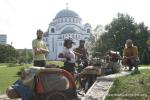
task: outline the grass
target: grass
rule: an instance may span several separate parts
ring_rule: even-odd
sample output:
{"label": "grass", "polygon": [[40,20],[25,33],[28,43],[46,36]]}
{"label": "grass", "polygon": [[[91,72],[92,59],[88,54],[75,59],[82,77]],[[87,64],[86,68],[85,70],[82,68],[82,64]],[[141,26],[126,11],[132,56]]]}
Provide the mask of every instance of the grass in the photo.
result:
{"label": "grass", "polygon": [[146,65],[141,65],[138,67],[150,67],[150,64]]}
{"label": "grass", "polygon": [[140,71],[140,74],[132,74],[128,76],[124,77],[120,77],[115,80],[114,83],[109,92],[109,96],[106,96],[108,97],[104,100],[150,100],[150,70],[146,69],[144,69]]}
{"label": "grass", "polygon": [[0,94],[6,93],[5,92],[6,88],[18,79],[18,76],[16,75],[17,73],[20,69],[20,67],[16,66],[18,67],[0,67]]}
{"label": "grass", "polygon": [[60,66],[58,67],[62,67],[64,63],[61,61],[48,61],[45,63],[50,64],[54,64]]}
{"label": "grass", "polygon": [[[19,77],[17,75],[17,74],[20,70],[22,68],[32,66],[32,64],[23,64],[23,65],[8,63],[0,63],[0,94],[4,94],[7,88],[8,87],[14,83],[17,79],[19,79]],[[54,64],[60,66],[60,67],[63,66],[63,62],[55,61],[47,61],[47,64]]]}

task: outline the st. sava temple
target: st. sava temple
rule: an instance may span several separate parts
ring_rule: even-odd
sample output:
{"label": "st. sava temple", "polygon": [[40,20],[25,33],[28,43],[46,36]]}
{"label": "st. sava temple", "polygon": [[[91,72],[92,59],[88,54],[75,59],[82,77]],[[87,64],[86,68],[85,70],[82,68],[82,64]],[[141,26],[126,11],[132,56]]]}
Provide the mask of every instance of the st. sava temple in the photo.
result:
{"label": "st. sava temple", "polygon": [[68,38],[72,38],[75,43],[76,44],[72,47],[74,48],[78,46],[79,46],[79,41],[81,40],[85,40],[87,42],[89,41],[91,32],[92,29],[90,24],[88,23],[83,24],[82,22],[82,18],[75,12],[67,8],[58,12],[55,17],[49,25],[47,32],[44,33],[44,40],[46,43],[48,47],[50,54],[48,55],[48,59],[51,60],[56,60],[58,58],[58,54],[62,51],[64,47],[63,48],[64,39],[70,37]]}

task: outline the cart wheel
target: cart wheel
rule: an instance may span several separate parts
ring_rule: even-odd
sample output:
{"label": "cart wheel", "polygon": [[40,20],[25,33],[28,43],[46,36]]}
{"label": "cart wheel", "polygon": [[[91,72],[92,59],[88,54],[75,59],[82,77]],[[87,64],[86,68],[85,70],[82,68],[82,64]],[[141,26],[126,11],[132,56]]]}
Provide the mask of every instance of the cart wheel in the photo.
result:
{"label": "cart wheel", "polygon": [[61,92],[52,92],[47,95],[45,100],[68,100],[67,96],[65,94]]}

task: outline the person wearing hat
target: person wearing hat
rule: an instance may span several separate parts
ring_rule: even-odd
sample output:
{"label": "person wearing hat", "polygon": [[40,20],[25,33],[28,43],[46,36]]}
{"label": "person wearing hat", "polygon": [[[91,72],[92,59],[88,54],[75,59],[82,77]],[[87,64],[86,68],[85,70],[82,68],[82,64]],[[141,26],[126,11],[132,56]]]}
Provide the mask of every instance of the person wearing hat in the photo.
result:
{"label": "person wearing hat", "polygon": [[138,71],[138,65],[139,61],[138,54],[138,50],[137,46],[134,46],[132,41],[133,40],[130,39],[126,40],[125,49],[124,47],[123,54],[123,61],[122,61],[124,65],[130,66],[129,67],[130,72],[134,66],[135,67],[135,71]]}
{"label": "person wearing hat", "polygon": [[75,64],[75,55],[72,49],[72,44],[74,44],[73,40],[70,38],[66,38],[64,41],[64,50],[57,56],[60,58],[62,58],[60,59],[64,61],[64,69],[71,73],[73,75],[74,75],[75,69],[74,70]]}
{"label": "person wearing hat", "polygon": [[79,43],[79,47],[75,49],[74,50],[75,54],[76,54],[78,66],[80,64],[80,60],[81,58],[84,62],[83,66],[84,68],[88,66],[88,53],[86,48],[85,47],[85,40],[80,40]]}
{"label": "person wearing hat", "polygon": [[49,52],[47,47],[45,43],[42,39],[43,35],[43,30],[42,32],[39,28],[39,30],[37,30],[37,34],[36,32],[37,38],[32,41],[33,55],[34,66],[43,67],[46,65],[46,54]]}

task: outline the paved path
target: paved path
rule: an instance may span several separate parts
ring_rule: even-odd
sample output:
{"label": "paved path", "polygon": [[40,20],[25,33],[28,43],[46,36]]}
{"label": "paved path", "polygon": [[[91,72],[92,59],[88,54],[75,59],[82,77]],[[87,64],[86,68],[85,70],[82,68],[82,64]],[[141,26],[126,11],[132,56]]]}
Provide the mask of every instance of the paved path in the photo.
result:
{"label": "paved path", "polygon": [[131,74],[131,72],[126,71],[122,71],[124,72],[109,75],[100,77],[98,77],[96,81],[88,91],[85,95],[86,96],[82,97],[82,100],[104,100],[109,91],[110,88],[113,84],[113,80],[118,77],[123,76],[125,76]]}
{"label": "paved path", "polygon": [[[120,73],[118,73],[105,76],[100,77],[99,76],[95,82],[88,91],[85,95],[83,98],[82,96],[82,100],[105,100],[106,95],[107,96],[111,86],[113,85],[113,80],[118,77],[122,76],[126,76],[132,73],[131,71],[123,71]],[[139,67],[139,69],[150,69],[150,67]]]}

